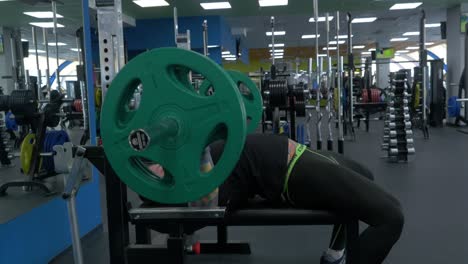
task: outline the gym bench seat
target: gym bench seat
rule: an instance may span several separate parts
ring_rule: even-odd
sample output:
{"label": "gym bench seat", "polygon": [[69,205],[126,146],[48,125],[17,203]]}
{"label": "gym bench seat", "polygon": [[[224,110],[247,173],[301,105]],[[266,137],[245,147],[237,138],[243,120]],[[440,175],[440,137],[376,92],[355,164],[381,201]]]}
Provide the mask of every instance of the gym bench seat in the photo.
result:
{"label": "gym bench seat", "polygon": [[[250,245],[246,243],[238,243],[228,242],[227,226],[287,226],[310,225],[328,225],[343,224],[346,228],[347,236],[347,264],[358,264],[355,253],[348,246],[354,242],[358,237],[359,228],[358,221],[354,219],[348,219],[326,211],[284,208],[276,208],[266,207],[263,202],[250,203],[248,208],[242,209],[232,212],[228,212],[222,207],[205,209],[181,207],[174,208],[162,207],[148,207],[144,203],[140,208],[129,209],[129,221],[135,225],[136,235],[136,243],[135,254],[132,254],[132,245],[127,251],[127,256],[137,264],[143,259],[131,257],[141,255],[143,244],[152,250],[150,229],[169,234],[167,249],[156,254],[159,258],[163,257],[170,263],[184,263],[185,252],[182,257],[180,253],[185,251],[183,240],[184,234],[189,234],[207,226],[217,226],[217,241],[213,243],[201,243],[201,254],[251,254]],[[176,239],[182,239],[179,243]]]}

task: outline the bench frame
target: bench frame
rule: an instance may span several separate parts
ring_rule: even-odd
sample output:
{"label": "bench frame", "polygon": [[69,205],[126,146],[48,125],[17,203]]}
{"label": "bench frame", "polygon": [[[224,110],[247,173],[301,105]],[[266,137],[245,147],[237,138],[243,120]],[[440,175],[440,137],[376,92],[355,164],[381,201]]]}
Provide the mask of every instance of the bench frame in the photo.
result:
{"label": "bench frame", "polygon": [[[186,229],[194,230],[209,226],[217,226],[217,241],[213,243],[201,243],[202,254],[251,254],[250,245],[246,243],[233,243],[228,240],[228,226],[268,226],[301,225],[330,225],[341,224],[346,227],[347,248],[346,263],[351,264],[359,264],[359,257],[353,249],[349,247],[359,238],[359,221],[355,219],[347,219],[328,213],[327,217],[322,217],[317,221],[293,221],[289,222],[284,220],[267,222],[257,221],[244,221],[236,219],[235,212],[231,215],[226,214],[223,208],[201,210],[192,208],[190,213],[174,212],[182,208],[173,208],[172,213],[160,208],[132,208],[127,199],[127,186],[120,180],[115,172],[111,167],[101,147],[86,147],[85,157],[103,174],[105,180],[109,244],[110,264],[129,264],[160,263],[181,264],[185,263],[185,257],[187,253],[185,242]],[[162,248],[151,245],[151,230],[171,222],[166,248]],[[136,244],[130,244],[129,222],[133,224],[135,228]],[[248,209],[254,213],[259,213],[264,209]]]}

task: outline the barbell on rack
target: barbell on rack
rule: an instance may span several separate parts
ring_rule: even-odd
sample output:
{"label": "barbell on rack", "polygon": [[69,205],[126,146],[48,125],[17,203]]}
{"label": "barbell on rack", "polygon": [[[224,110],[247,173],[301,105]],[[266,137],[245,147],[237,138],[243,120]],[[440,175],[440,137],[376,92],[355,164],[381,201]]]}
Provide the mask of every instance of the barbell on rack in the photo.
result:
{"label": "barbell on rack", "polygon": [[[195,201],[217,188],[228,176],[239,159],[247,133],[247,116],[243,98],[231,76],[212,60],[195,52],[174,48],[161,48],[142,53],[133,59],[116,75],[108,91],[102,108],[101,133],[105,153],[110,164],[122,181],[136,192],[152,200],[169,204]],[[200,158],[207,146],[219,139],[224,139],[225,143],[223,153],[214,168],[208,172],[201,172],[200,167]],[[214,93],[210,95],[196,92],[189,79],[189,72],[198,73],[211,83]],[[143,87],[144,94],[138,109],[130,109],[126,106],[140,83]],[[165,169],[165,175],[162,179],[152,174],[145,165],[147,161],[159,164]]]}

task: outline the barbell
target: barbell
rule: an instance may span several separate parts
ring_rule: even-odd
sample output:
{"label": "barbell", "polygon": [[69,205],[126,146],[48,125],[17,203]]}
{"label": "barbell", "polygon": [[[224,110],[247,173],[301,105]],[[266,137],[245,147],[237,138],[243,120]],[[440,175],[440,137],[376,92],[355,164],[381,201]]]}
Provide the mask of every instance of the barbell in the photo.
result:
{"label": "barbell", "polygon": [[[130,61],[115,77],[108,91],[102,108],[101,125],[101,134],[104,150],[111,166],[122,181],[137,193],[149,199],[166,204],[183,203],[197,200],[216,189],[229,175],[241,155],[247,132],[247,111],[258,111],[258,113],[248,113],[252,117],[262,114],[261,96],[257,97],[260,105],[253,107],[247,106],[236,84],[243,83],[250,89],[249,81],[236,74],[228,73],[212,60],[195,52],[176,48],[161,48],[142,53]],[[215,167],[210,172],[201,172],[200,167],[200,158],[206,147],[220,139],[225,141],[224,150]],[[213,90],[213,94],[198,93],[191,84],[189,77],[190,72],[202,75]],[[134,91],[139,85],[143,85],[143,95],[138,109],[129,109],[128,104]],[[165,170],[165,176],[161,178],[151,173],[146,166],[149,162],[161,165]]]}

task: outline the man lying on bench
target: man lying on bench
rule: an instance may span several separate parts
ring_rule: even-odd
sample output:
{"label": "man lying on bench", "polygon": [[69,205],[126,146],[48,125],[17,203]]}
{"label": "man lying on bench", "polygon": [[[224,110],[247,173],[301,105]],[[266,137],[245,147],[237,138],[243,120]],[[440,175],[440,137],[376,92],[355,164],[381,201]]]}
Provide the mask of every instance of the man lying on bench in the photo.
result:
{"label": "man lying on bench", "polygon": [[[283,136],[259,134],[252,134],[247,136],[243,151],[237,165],[223,184],[209,196],[201,200],[202,205],[217,200],[220,206],[226,206],[228,210],[235,210],[244,207],[249,199],[259,195],[273,204],[280,206],[286,205],[295,208],[318,210],[324,210],[347,217],[359,219],[370,226],[361,234],[355,245],[350,245],[359,254],[360,264],[378,264],[383,262],[393,246],[398,240],[402,231],[404,219],[399,201],[374,183],[372,173],[362,165],[333,152],[317,151],[311,150],[306,147]],[[341,226],[335,226],[333,232],[329,249],[322,255],[321,264],[339,264],[345,262],[345,232]],[[211,155],[215,165],[221,155],[223,150],[223,142],[217,142],[210,145]],[[153,164],[148,167],[157,177],[164,177],[164,169],[158,164]]]}

